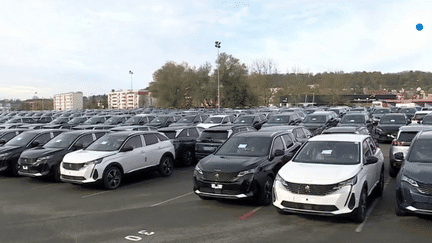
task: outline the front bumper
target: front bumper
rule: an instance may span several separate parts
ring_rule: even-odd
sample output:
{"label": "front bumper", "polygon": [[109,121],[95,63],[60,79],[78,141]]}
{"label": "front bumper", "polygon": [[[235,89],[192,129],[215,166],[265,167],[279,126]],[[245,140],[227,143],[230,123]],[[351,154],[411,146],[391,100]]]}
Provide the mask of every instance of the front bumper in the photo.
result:
{"label": "front bumper", "polygon": [[275,180],[273,187],[273,205],[280,210],[288,212],[319,215],[330,216],[342,215],[351,213],[358,205],[359,193],[355,190],[355,186],[346,186],[326,195],[321,195],[299,194],[289,191],[279,180]]}
{"label": "front bumper", "polygon": [[60,178],[63,182],[67,182],[77,184],[84,184],[96,182],[99,178],[100,176],[97,169],[96,170],[96,165],[91,165],[83,168],[77,169],[73,169],[67,168],[64,163],[61,163],[60,168]]}
{"label": "front bumper", "polygon": [[422,186],[419,188],[413,186],[405,182],[401,182],[400,186],[396,190],[396,198],[397,206],[402,209],[409,211],[413,213],[420,214],[432,215],[432,183],[427,186]]}
{"label": "front bumper", "polygon": [[220,198],[231,199],[245,199],[254,197],[254,196],[257,191],[256,185],[254,185],[253,180],[253,176],[246,176],[241,180],[233,181],[229,182],[209,181],[198,179],[194,176],[194,192],[198,195],[208,197]]}

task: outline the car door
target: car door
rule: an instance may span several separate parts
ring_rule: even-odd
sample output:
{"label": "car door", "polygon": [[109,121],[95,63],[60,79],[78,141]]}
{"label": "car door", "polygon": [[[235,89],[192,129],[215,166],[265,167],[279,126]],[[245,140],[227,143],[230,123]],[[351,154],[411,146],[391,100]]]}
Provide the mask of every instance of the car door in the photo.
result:
{"label": "car door", "polygon": [[379,180],[382,164],[384,161],[384,156],[380,148],[379,147],[372,138],[368,137],[366,140],[369,145],[370,146],[372,155],[378,158],[378,161],[375,165],[374,163],[375,169],[375,176],[376,182]]}
{"label": "car door", "polygon": [[377,180],[377,176],[375,172],[376,170],[376,165],[378,164],[372,164],[366,165],[366,158],[369,156],[373,156],[373,154],[369,144],[366,140],[363,140],[362,144],[363,152],[363,161],[362,159],[363,166],[363,170],[361,171],[362,175],[366,177],[369,193],[368,191],[368,195],[369,195],[375,184]]}
{"label": "car door", "polygon": [[123,154],[122,155],[121,157],[124,173],[128,173],[145,167],[146,164],[143,146],[142,139],[140,135],[135,135],[128,138],[128,139],[122,147],[123,148],[131,147],[134,149],[133,150],[125,152],[119,152]]}
{"label": "car door", "polygon": [[164,150],[164,149],[161,142],[160,144],[159,141],[155,134],[144,134],[145,148],[144,146],[145,159],[147,162],[149,166],[151,166],[158,165],[163,154]]}

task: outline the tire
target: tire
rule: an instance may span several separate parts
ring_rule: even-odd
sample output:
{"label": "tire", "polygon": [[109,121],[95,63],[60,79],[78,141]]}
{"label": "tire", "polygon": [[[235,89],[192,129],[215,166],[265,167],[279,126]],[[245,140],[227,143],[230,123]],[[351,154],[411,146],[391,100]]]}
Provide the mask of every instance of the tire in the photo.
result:
{"label": "tire", "polygon": [[105,170],[102,179],[103,183],[103,187],[108,190],[112,190],[117,188],[120,186],[122,177],[122,173],[118,167],[114,166],[111,166],[106,169]]}
{"label": "tire", "polygon": [[18,174],[19,168],[20,170],[20,165],[16,162],[11,162],[10,167],[11,165],[11,172],[14,177],[16,177],[21,176]]}
{"label": "tire", "polygon": [[55,182],[61,182],[60,175],[60,164],[57,164],[59,165],[55,165],[53,168],[54,172],[53,178]]}
{"label": "tire", "polygon": [[359,203],[358,207],[355,209],[352,215],[352,220],[357,223],[362,223],[365,219],[366,215],[367,203],[367,195],[366,188],[363,188],[361,194],[360,193]]}
{"label": "tire", "polygon": [[399,171],[391,165],[389,167],[389,176],[393,178],[395,178],[397,175]]}
{"label": "tire", "polygon": [[166,177],[171,175],[173,171],[174,165],[172,158],[168,156],[163,156],[161,160],[158,168],[159,172],[162,176]]}
{"label": "tire", "polygon": [[194,164],[195,163],[195,159],[193,154],[192,151],[188,150],[186,150],[182,155],[181,161],[182,159],[182,165],[188,167]]}
{"label": "tire", "polygon": [[273,179],[269,176],[267,176],[263,185],[259,190],[258,193],[258,203],[261,205],[270,205],[272,202],[272,195]]}
{"label": "tire", "polygon": [[375,190],[375,195],[378,197],[382,196],[384,191],[384,168],[382,168],[380,173],[380,177],[379,182],[376,187]]}

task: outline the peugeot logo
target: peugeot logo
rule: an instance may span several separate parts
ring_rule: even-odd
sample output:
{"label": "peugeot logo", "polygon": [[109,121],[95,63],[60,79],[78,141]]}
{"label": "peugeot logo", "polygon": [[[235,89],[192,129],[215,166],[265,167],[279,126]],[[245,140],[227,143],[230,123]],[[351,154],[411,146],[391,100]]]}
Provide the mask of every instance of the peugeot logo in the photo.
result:
{"label": "peugeot logo", "polygon": [[215,175],[215,179],[218,180],[219,180],[219,174],[217,172]]}
{"label": "peugeot logo", "polygon": [[305,187],[305,192],[308,193],[310,192],[310,187],[311,186],[307,185]]}

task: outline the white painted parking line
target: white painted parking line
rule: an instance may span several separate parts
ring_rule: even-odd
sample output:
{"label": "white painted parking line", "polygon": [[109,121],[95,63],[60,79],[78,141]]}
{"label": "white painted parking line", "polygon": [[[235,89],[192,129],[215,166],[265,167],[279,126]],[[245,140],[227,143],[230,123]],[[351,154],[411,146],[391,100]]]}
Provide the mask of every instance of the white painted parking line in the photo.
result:
{"label": "white painted parking line", "polygon": [[103,191],[101,192],[100,192],[88,195],[84,196],[81,197],[84,198],[85,198],[93,196],[98,195],[109,192],[110,191]]}
{"label": "white painted parking line", "polygon": [[165,203],[181,198],[189,195],[193,193],[194,192],[190,192],[185,194],[184,194],[168,200],[158,203],[152,205],[149,207],[153,207],[158,206]]}
{"label": "white painted parking line", "polygon": [[[378,200],[375,199],[368,212],[367,213],[367,214],[363,223],[362,223],[356,228],[355,232],[360,233],[364,227],[371,213],[372,213],[375,206]],[[390,176],[384,184],[384,189],[383,189],[385,192],[385,189],[389,182],[390,178]]]}

